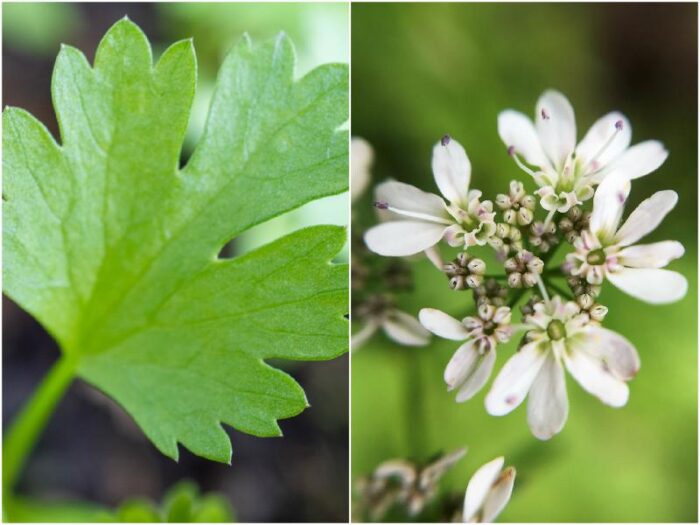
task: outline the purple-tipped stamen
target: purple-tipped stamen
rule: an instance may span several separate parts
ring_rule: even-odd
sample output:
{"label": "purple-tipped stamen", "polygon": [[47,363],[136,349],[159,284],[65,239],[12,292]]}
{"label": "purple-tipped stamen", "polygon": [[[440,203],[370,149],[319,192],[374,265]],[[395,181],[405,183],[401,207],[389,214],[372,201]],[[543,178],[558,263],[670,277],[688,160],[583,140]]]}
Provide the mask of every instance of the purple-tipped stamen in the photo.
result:
{"label": "purple-tipped stamen", "polygon": [[549,115],[545,109],[546,108],[542,108],[541,111],[541,116],[543,120],[549,120],[550,116]]}
{"label": "purple-tipped stamen", "polygon": [[374,204],[375,207],[379,209],[385,210],[389,208],[389,204],[387,202],[381,201],[375,201]]}
{"label": "purple-tipped stamen", "polygon": [[619,120],[615,122],[615,126],[616,130],[621,131],[623,128],[623,121],[621,120]]}
{"label": "purple-tipped stamen", "polygon": [[446,134],[441,138],[441,142],[440,140],[442,146],[446,146],[450,143],[451,139],[451,137],[447,134]]}
{"label": "purple-tipped stamen", "polygon": [[512,145],[508,147],[507,150],[509,156],[513,156],[514,155],[516,150],[515,151],[515,146],[512,146]]}

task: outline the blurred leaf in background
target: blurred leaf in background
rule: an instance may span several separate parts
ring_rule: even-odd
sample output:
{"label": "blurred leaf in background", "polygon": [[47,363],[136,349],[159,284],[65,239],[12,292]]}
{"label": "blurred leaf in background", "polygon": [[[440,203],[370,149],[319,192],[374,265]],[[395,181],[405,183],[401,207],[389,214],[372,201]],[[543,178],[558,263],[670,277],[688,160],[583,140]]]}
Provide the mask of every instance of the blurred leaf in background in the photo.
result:
{"label": "blurred leaf in background", "polygon": [[3,5],[3,36],[10,45],[27,53],[51,56],[56,52],[60,43],[69,36],[82,22],[79,11],[74,4],[53,2],[42,4],[40,9],[36,8],[38,4],[15,2]]}
{"label": "blurred leaf in background", "polygon": [[[504,419],[488,416],[483,405],[486,389],[469,402],[458,405],[442,383],[443,370],[456,345],[437,339],[427,348],[402,348],[379,335],[352,357],[352,469],[354,481],[388,458],[407,457],[422,461],[437,451],[466,444],[470,450],[464,461],[445,478],[445,493],[463,493],[471,471],[500,454],[519,471],[513,497],[499,521],[697,521],[697,7],[693,4],[448,4],[354,4],[352,12],[352,133],[368,140],[375,148],[374,184],[391,177],[435,193],[430,163],[432,145],[447,132],[465,146],[472,163],[472,184],[492,200],[513,178],[524,181],[529,191],[535,187],[513,163],[496,131],[498,111],[511,107],[532,116],[537,98],[548,87],[559,89],[569,97],[576,111],[579,140],[597,117],[617,108],[631,120],[634,143],[648,139],[661,139],[671,154],[660,170],[634,183],[626,214],[655,191],[672,188],[680,194],[680,203],[646,242],[675,238],[684,244],[687,254],[669,267],[686,275],[690,286],[686,298],[672,305],[652,306],[632,299],[613,288],[605,288],[600,300],[611,309],[605,324],[629,338],[639,350],[643,366],[631,387],[630,403],[619,411],[605,406],[569,381],[570,415],[564,432],[547,442],[536,441],[528,430],[523,406]],[[402,296],[397,307],[415,316],[421,307],[434,307],[461,318],[472,309],[471,295],[450,291],[445,278],[426,259],[414,264],[415,293]],[[370,190],[353,207],[353,221],[359,228],[377,223]],[[499,348],[498,369],[515,350],[516,342]],[[446,260],[453,251],[442,248]]]}

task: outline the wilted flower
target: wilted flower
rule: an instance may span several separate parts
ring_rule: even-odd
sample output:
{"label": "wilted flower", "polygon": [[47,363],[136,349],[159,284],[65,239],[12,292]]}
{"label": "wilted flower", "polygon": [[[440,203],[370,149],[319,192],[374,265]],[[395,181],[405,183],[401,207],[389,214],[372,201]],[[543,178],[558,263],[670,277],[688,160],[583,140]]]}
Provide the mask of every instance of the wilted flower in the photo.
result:
{"label": "wilted flower", "polygon": [[402,505],[409,516],[417,516],[436,494],[439,482],[446,472],[466,454],[467,448],[461,448],[443,455],[421,467],[410,461],[402,459],[396,459],[385,461],[377,467],[369,478],[361,478],[358,483],[357,489],[360,494],[361,505],[373,521],[379,520],[394,505]]}
{"label": "wilted flower", "polygon": [[465,248],[475,245],[484,245],[495,229],[493,206],[490,201],[480,202],[481,191],[469,189],[471,165],[465,151],[457,141],[446,136],[433,148],[432,169],[438,188],[449,204],[439,196],[425,192],[411,185],[393,181],[385,182],[377,187],[375,204],[379,209],[391,212],[391,219],[368,230],[365,235],[365,243],[373,252],[387,256],[407,256],[429,249],[444,238],[452,247],[461,246]]}
{"label": "wilted flower", "polygon": [[556,295],[550,302],[537,303],[533,307],[534,313],[523,318],[529,329],[526,335],[526,343],[506,363],[499,373],[485,400],[486,408],[491,415],[502,416],[512,411],[529,395],[527,411],[530,429],[537,438],[546,440],[562,430],[568,415],[568,403],[564,375],[564,366],[584,389],[610,406],[621,407],[627,403],[629,392],[626,382],[634,377],[640,366],[639,358],[633,345],[623,337],[590,321],[588,314],[582,312],[575,302],[564,302]]}
{"label": "wilted flower", "polygon": [[442,338],[466,342],[459,347],[449,362],[444,373],[444,378],[450,391],[458,387],[457,401],[462,402],[471,398],[483,387],[490,375],[496,359],[496,346],[509,340],[513,332],[511,325],[511,310],[505,306],[496,308],[492,305],[484,304],[478,307],[478,316],[465,317],[461,322],[440,310],[425,308],[419,312],[419,320],[428,330]]}
{"label": "wilted flower", "polygon": [[661,269],[671,261],[682,256],[684,252],[683,246],[677,241],[663,241],[650,244],[632,245],[655,229],[671,209],[677,204],[678,195],[672,190],[659,191],[644,201],[632,212],[624,224],[620,226],[624,205],[630,190],[630,182],[623,177],[613,176],[605,180],[598,189],[595,196],[589,231],[584,231],[574,245],[576,252],[567,255],[567,267],[570,275],[585,277],[590,284],[599,285],[606,279],[623,291],[636,298],[652,303],[668,303],[681,299],[687,291],[687,280],[677,272]]}
{"label": "wilted flower", "polygon": [[[537,103],[534,123],[522,113],[512,110],[506,110],[500,113],[498,119],[498,131],[509,152],[521,168],[533,177],[540,188],[537,193],[541,198],[542,207],[551,211],[565,212],[593,196],[593,188],[612,172],[619,171],[632,179],[645,175],[657,169],[665,160],[668,154],[660,142],[651,140],[629,147],[631,140],[631,127],[625,116],[618,112],[611,112],[596,121],[580,143],[576,144],[576,123],[573,109],[565,95],[553,90],[543,92]],[[536,169],[532,170],[523,164],[519,156]]]}
{"label": "wilted flower", "polygon": [[351,336],[351,347],[353,351],[358,349],[372,337],[377,330],[381,328],[390,339],[404,346],[426,346],[430,340],[430,334],[415,318],[406,313],[396,309],[394,303],[385,295],[373,295],[355,309],[357,316],[364,324],[363,328]]}
{"label": "wilted flower", "polygon": [[350,186],[351,194],[351,200],[354,202],[363,194],[370,182],[371,176],[370,169],[373,162],[374,153],[372,147],[366,140],[359,137],[353,137],[351,143],[351,182]]}
{"label": "wilted flower", "polygon": [[503,469],[504,457],[498,457],[479,468],[469,481],[465,494],[462,516],[462,523],[492,523],[510,500],[516,475],[516,471],[514,467]]}

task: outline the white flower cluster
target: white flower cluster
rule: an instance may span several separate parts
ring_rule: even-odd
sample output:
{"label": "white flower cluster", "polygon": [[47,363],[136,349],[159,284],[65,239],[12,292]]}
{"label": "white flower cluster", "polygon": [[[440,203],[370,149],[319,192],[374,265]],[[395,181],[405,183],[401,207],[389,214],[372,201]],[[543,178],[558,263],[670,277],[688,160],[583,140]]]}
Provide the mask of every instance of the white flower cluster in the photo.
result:
{"label": "white flower cluster", "polygon": [[[380,224],[369,229],[363,237],[367,248],[378,255],[400,257],[424,253],[446,273],[453,291],[473,290],[477,311],[459,320],[435,308],[422,308],[418,318],[425,328],[439,337],[462,342],[445,369],[444,378],[449,390],[457,389],[458,403],[474,397],[487,383],[496,362],[496,347],[519,334],[520,346],[500,370],[485,399],[486,411],[500,417],[516,409],[528,396],[527,421],[534,436],[545,441],[563,429],[569,412],[564,370],[568,370],[581,387],[611,407],[625,406],[630,392],[627,384],[641,368],[636,348],[625,337],[601,326],[608,309],[596,301],[606,280],[630,296],[656,305],[680,300],[687,292],[687,281],[681,274],[663,268],[685,252],[677,240],[638,245],[639,240],[654,230],[679,201],[673,190],[658,191],[622,220],[632,181],[661,167],[668,154],[660,141],[647,141],[631,146],[631,127],[625,116],[614,111],[597,120],[577,145],[575,114],[565,95],[549,89],[538,100],[533,121],[518,111],[504,110],[498,117],[498,132],[512,158],[538,188],[529,196],[520,181],[510,182],[509,190],[492,201],[483,199],[480,191],[471,188],[471,164],[463,146],[446,134],[433,148],[432,171],[440,195],[426,192],[411,185],[391,180],[377,186],[375,206],[380,210]],[[473,253],[475,249],[494,250],[504,275],[487,274],[484,262]],[[443,242],[463,250],[452,263],[443,264],[437,247]],[[522,310],[521,322],[513,323],[513,309],[529,290],[534,293]],[[547,267],[558,248],[569,246],[562,265]],[[474,518],[474,504],[465,504],[464,517]],[[568,292],[558,284],[557,278],[568,285]],[[491,518],[488,510],[480,518]]]}

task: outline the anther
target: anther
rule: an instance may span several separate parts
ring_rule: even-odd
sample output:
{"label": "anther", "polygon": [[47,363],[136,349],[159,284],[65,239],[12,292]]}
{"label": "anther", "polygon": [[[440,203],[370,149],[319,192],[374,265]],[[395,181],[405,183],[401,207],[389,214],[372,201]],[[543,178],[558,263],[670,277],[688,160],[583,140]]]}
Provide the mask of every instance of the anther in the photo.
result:
{"label": "anther", "polygon": [[546,111],[545,108],[542,108],[541,111],[541,116],[543,120],[549,120],[550,116],[549,115]]}
{"label": "anther", "polygon": [[451,137],[447,134],[445,134],[441,139],[441,144],[442,146],[446,146],[450,143],[451,139]]}
{"label": "anther", "polygon": [[621,120],[617,120],[615,124],[615,128],[619,131],[621,131],[623,128],[623,121]]}
{"label": "anther", "polygon": [[379,209],[385,210],[389,208],[389,206],[387,202],[381,201],[375,201],[374,204],[375,207]]}
{"label": "anther", "polygon": [[508,147],[507,150],[509,156],[513,156],[515,153],[515,146],[512,146],[512,145]]}

